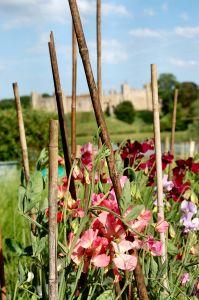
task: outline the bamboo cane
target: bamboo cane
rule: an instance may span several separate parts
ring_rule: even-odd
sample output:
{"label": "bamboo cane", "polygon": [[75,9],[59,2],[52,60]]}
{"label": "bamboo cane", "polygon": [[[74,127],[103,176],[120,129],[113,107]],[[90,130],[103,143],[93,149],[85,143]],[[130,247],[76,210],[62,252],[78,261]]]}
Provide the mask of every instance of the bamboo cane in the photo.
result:
{"label": "bamboo cane", "polygon": [[19,129],[20,141],[22,153],[22,160],[24,171],[25,176],[26,184],[28,183],[30,178],[29,165],[28,154],[26,138],[24,124],[22,111],[19,93],[18,85],[15,81],[15,83],[13,83],[13,88],[15,99],[16,109],[17,113],[18,125]]}
{"label": "bamboo cane", "polygon": [[[98,95],[100,103],[101,103],[102,99],[102,73],[101,56],[102,58],[101,49],[101,0],[97,0],[96,21],[97,19],[97,83]],[[98,146],[99,148],[102,146],[101,139],[99,138]]]}
{"label": "bamboo cane", "polygon": [[5,281],[4,264],[3,250],[2,243],[2,238],[1,227],[0,230],[0,282],[1,294],[1,298],[2,300],[6,300],[6,286]]}
{"label": "bamboo cane", "polygon": [[175,136],[176,120],[177,105],[178,97],[178,89],[175,89],[174,98],[173,114],[172,119],[172,124],[171,139],[171,146],[170,150],[172,155],[175,155],[174,147],[175,141]]}
{"label": "bamboo cane", "polygon": [[73,161],[76,157],[76,94],[77,76],[77,45],[75,31],[72,23],[72,93],[71,112],[71,153],[72,159]]}
{"label": "bamboo cane", "polygon": [[[62,145],[64,154],[66,173],[68,178],[69,178],[71,167],[71,157],[69,151],[68,141],[67,139],[68,133],[66,123],[64,117],[63,96],[60,80],[56,53],[54,41],[53,32],[51,32],[50,35],[50,42],[48,43],[51,62],[55,91],[57,106],[58,111],[59,123],[62,141]],[[76,194],[74,180],[73,175],[70,182],[70,192],[73,198],[76,199]]]}
{"label": "bamboo cane", "polygon": [[[120,182],[118,173],[116,167],[114,155],[113,150],[107,128],[106,124],[99,99],[98,91],[96,86],[90,61],[89,54],[84,34],[79,13],[77,5],[76,0],[68,0],[70,8],[77,40],[79,49],[85,72],[93,106],[98,127],[101,129],[101,137],[102,143],[106,145],[106,147],[110,150],[110,154],[107,158],[107,162],[111,179],[112,181],[119,207],[119,201],[122,195],[122,190]],[[148,298],[143,274],[140,271],[139,276],[139,282],[137,281],[139,288],[138,289],[144,293],[139,295],[141,300],[148,300]],[[135,268],[141,267],[138,259],[138,266]]]}
{"label": "bamboo cane", "polygon": [[102,70],[101,59],[102,55],[101,48],[101,0],[97,0],[97,35],[97,84],[98,90],[99,100],[101,103],[102,93]]}
{"label": "bamboo cane", "polygon": [[[15,99],[16,108],[18,123],[19,130],[20,142],[22,153],[22,162],[25,176],[26,184],[27,185],[30,179],[29,163],[27,146],[25,130],[23,117],[21,104],[18,86],[17,82],[16,82],[14,83],[13,84],[13,88]],[[36,220],[36,216],[33,208],[29,216],[34,220]],[[35,224],[31,223],[31,230],[35,235],[36,228]]]}
{"label": "bamboo cane", "polygon": [[[157,76],[157,68],[155,64],[151,64],[151,78],[152,96],[153,108],[154,126],[155,148],[156,163],[157,181],[157,194],[158,212],[163,221],[164,219],[164,212],[163,193],[162,172],[162,162],[161,143],[160,130],[159,109],[158,91]],[[167,258],[166,239],[166,234],[164,233],[160,233],[160,239],[162,243],[162,253],[161,258],[162,264],[164,264]],[[164,284],[166,288],[168,288],[168,284],[167,277],[165,277]]]}
{"label": "bamboo cane", "polygon": [[49,216],[49,287],[48,285],[49,291],[49,300],[56,300],[58,291],[57,266],[57,197],[58,189],[57,191],[58,173],[58,121],[52,119],[50,122],[49,134],[50,132],[49,147],[49,189],[48,194]]}

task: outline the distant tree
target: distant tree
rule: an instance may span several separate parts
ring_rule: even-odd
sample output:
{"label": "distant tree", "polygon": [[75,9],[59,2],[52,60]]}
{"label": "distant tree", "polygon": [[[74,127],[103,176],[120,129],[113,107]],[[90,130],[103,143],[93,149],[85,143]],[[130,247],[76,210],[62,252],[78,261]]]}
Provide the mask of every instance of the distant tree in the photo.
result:
{"label": "distant tree", "polygon": [[114,112],[117,118],[118,119],[127,123],[132,124],[134,120],[135,116],[135,111],[133,105],[130,101],[124,101],[120,103],[119,103],[115,108]]}
{"label": "distant tree", "polygon": [[152,124],[153,122],[153,112],[148,110],[139,110],[141,111],[136,111],[136,116],[141,119],[147,124]]}
{"label": "distant tree", "polygon": [[160,74],[158,81],[159,92],[159,96],[162,100],[162,111],[164,115],[170,112],[173,105],[173,101],[174,93],[175,88],[179,86],[179,83],[174,75],[170,73],[162,73],[164,74]]}
{"label": "distant tree", "polygon": [[48,93],[44,93],[43,92],[42,97],[46,98],[51,97]]}
{"label": "distant tree", "polygon": [[182,105],[183,108],[187,108],[189,109],[193,102],[198,98],[199,94],[199,89],[197,84],[193,82],[183,82],[180,84],[179,93],[179,101]]}
{"label": "distant tree", "polygon": [[[14,99],[12,98],[8,99],[2,99],[0,102],[0,108],[1,110],[5,110],[15,108],[15,106]],[[24,108],[28,108],[30,107],[31,99],[30,101],[30,96],[24,95],[26,96],[21,96],[20,98],[22,107]]]}

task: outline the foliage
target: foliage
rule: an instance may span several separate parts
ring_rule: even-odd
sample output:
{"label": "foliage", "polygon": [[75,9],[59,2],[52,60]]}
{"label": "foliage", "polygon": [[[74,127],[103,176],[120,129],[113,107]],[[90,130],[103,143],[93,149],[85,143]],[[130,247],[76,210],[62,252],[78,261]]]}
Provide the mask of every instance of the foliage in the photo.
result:
{"label": "foliage", "polygon": [[118,119],[127,123],[132,124],[134,120],[135,116],[135,111],[133,105],[130,101],[124,101],[120,103],[115,107],[114,112],[117,118]]}
{"label": "foliage", "polygon": [[162,110],[164,114],[166,114],[170,112],[173,105],[173,101],[174,93],[175,88],[178,87],[179,84],[176,78],[173,74],[169,73],[163,73],[162,75],[161,73],[158,80],[159,96],[162,100]]}
{"label": "foliage", "polygon": [[153,122],[153,113],[152,111],[144,110],[139,110],[141,111],[136,111],[136,116],[146,123],[147,124],[152,124]]}
{"label": "foliage", "polygon": [[179,93],[179,100],[182,105],[183,108],[189,108],[196,99],[198,98],[199,94],[198,85],[192,82],[183,82],[180,84]]}
{"label": "foliage", "polygon": [[[29,157],[31,161],[35,161],[43,145],[47,145],[48,141],[49,127],[48,129],[49,120],[56,116],[51,114],[34,111],[24,110],[23,113],[28,147],[29,149]],[[8,110],[0,110],[0,116],[1,120],[0,129],[0,138],[1,142],[0,155],[0,160],[13,160],[20,159],[20,154],[21,156],[18,128],[17,122],[16,113],[14,109],[10,109]]]}
{"label": "foliage", "polygon": [[[12,99],[2,99],[0,102],[0,110],[5,110],[13,108],[15,105],[13,97]],[[30,96],[22,96],[20,97],[21,101],[21,104],[23,108],[30,108],[31,105]]]}
{"label": "foliage", "polygon": [[[79,200],[72,199],[68,190],[69,182],[63,175],[59,175],[58,190],[58,265],[59,299],[120,299],[115,285],[119,282],[122,294],[125,298],[128,293],[128,285],[132,284],[136,299],[137,295],[132,271],[135,267],[136,261],[132,249],[139,249],[139,255],[150,299],[184,299],[185,294],[191,300],[197,291],[197,242],[196,231],[199,227],[196,216],[197,210],[195,205],[198,201],[199,191],[198,185],[199,163],[194,162],[192,158],[176,161],[172,172],[171,181],[168,180],[167,169],[173,158],[169,153],[162,155],[162,164],[165,175],[163,179],[165,210],[165,220],[161,220],[157,212],[156,172],[153,140],[141,143],[128,141],[123,147],[116,149],[117,164],[122,188],[122,196],[118,206],[114,190],[111,183],[105,159],[109,155],[109,151],[104,145],[98,152],[90,142],[81,148],[81,157],[77,160],[73,170]],[[48,179],[47,175],[48,159],[46,151],[42,151],[27,188],[22,180],[19,192],[19,211],[26,221],[30,223],[30,212],[33,207],[36,214],[36,233],[23,245],[18,239],[6,239],[7,254],[14,257],[14,262],[18,264],[18,277],[14,292],[9,290],[9,295],[12,300],[14,293],[16,299],[48,299],[48,278],[49,274],[48,263]],[[166,296],[163,288],[166,265],[161,263],[161,243],[159,239],[159,233],[168,231],[168,268],[169,290]],[[124,170],[123,163],[128,159],[128,168]],[[64,168],[63,160],[59,160],[59,167]],[[85,191],[86,185],[89,192],[85,198]],[[125,171],[129,178],[122,176]],[[125,276],[125,270],[128,270],[128,277]],[[98,175],[101,169],[100,181]]]}

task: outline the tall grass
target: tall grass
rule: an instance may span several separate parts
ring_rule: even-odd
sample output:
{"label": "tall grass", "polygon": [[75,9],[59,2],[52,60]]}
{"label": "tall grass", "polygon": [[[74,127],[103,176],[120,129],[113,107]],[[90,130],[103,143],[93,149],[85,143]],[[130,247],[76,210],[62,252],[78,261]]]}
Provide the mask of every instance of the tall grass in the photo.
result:
{"label": "tall grass", "polygon": [[6,239],[13,239],[19,242],[24,246],[27,241],[27,233],[29,228],[27,228],[27,221],[26,224],[22,216],[19,215],[17,207],[18,205],[18,191],[20,176],[19,171],[11,175],[1,176],[0,179],[0,225],[2,229],[3,244],[3,248],[5,261],[5,268],[6,284],[8,296],[8,299],[13,299],[13,294],[18,276],[18,269],[17,271],[18,260],[17,256],[8,250],[6,243]]}

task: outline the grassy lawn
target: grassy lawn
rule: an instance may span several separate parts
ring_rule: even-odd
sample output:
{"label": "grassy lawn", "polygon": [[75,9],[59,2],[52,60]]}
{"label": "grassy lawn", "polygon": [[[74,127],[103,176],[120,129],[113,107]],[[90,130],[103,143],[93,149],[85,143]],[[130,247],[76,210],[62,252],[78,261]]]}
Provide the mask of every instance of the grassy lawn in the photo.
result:
{"label": "grassy lawn", "polygon": [[9,299],[13,299],[13,294],[15,287],[16,281],[18,277],[18,272],[17,268],[18,264],[18,258],[14,255],[13,255],[11,251],[8,251],[5,241],[6,239],[11,238],[25,245],[27,240],[27,231],[28,227],[27,223],[23,218],[23,217],[19,215],[17,207],[18,205],[18,189],[20,177],[19,171],[11,176],[0,177],[0,224],[2,232],[3,242],[3,252],[5,260],[5,264],[6,284],[9,296],[12,291],[12,295]]}

